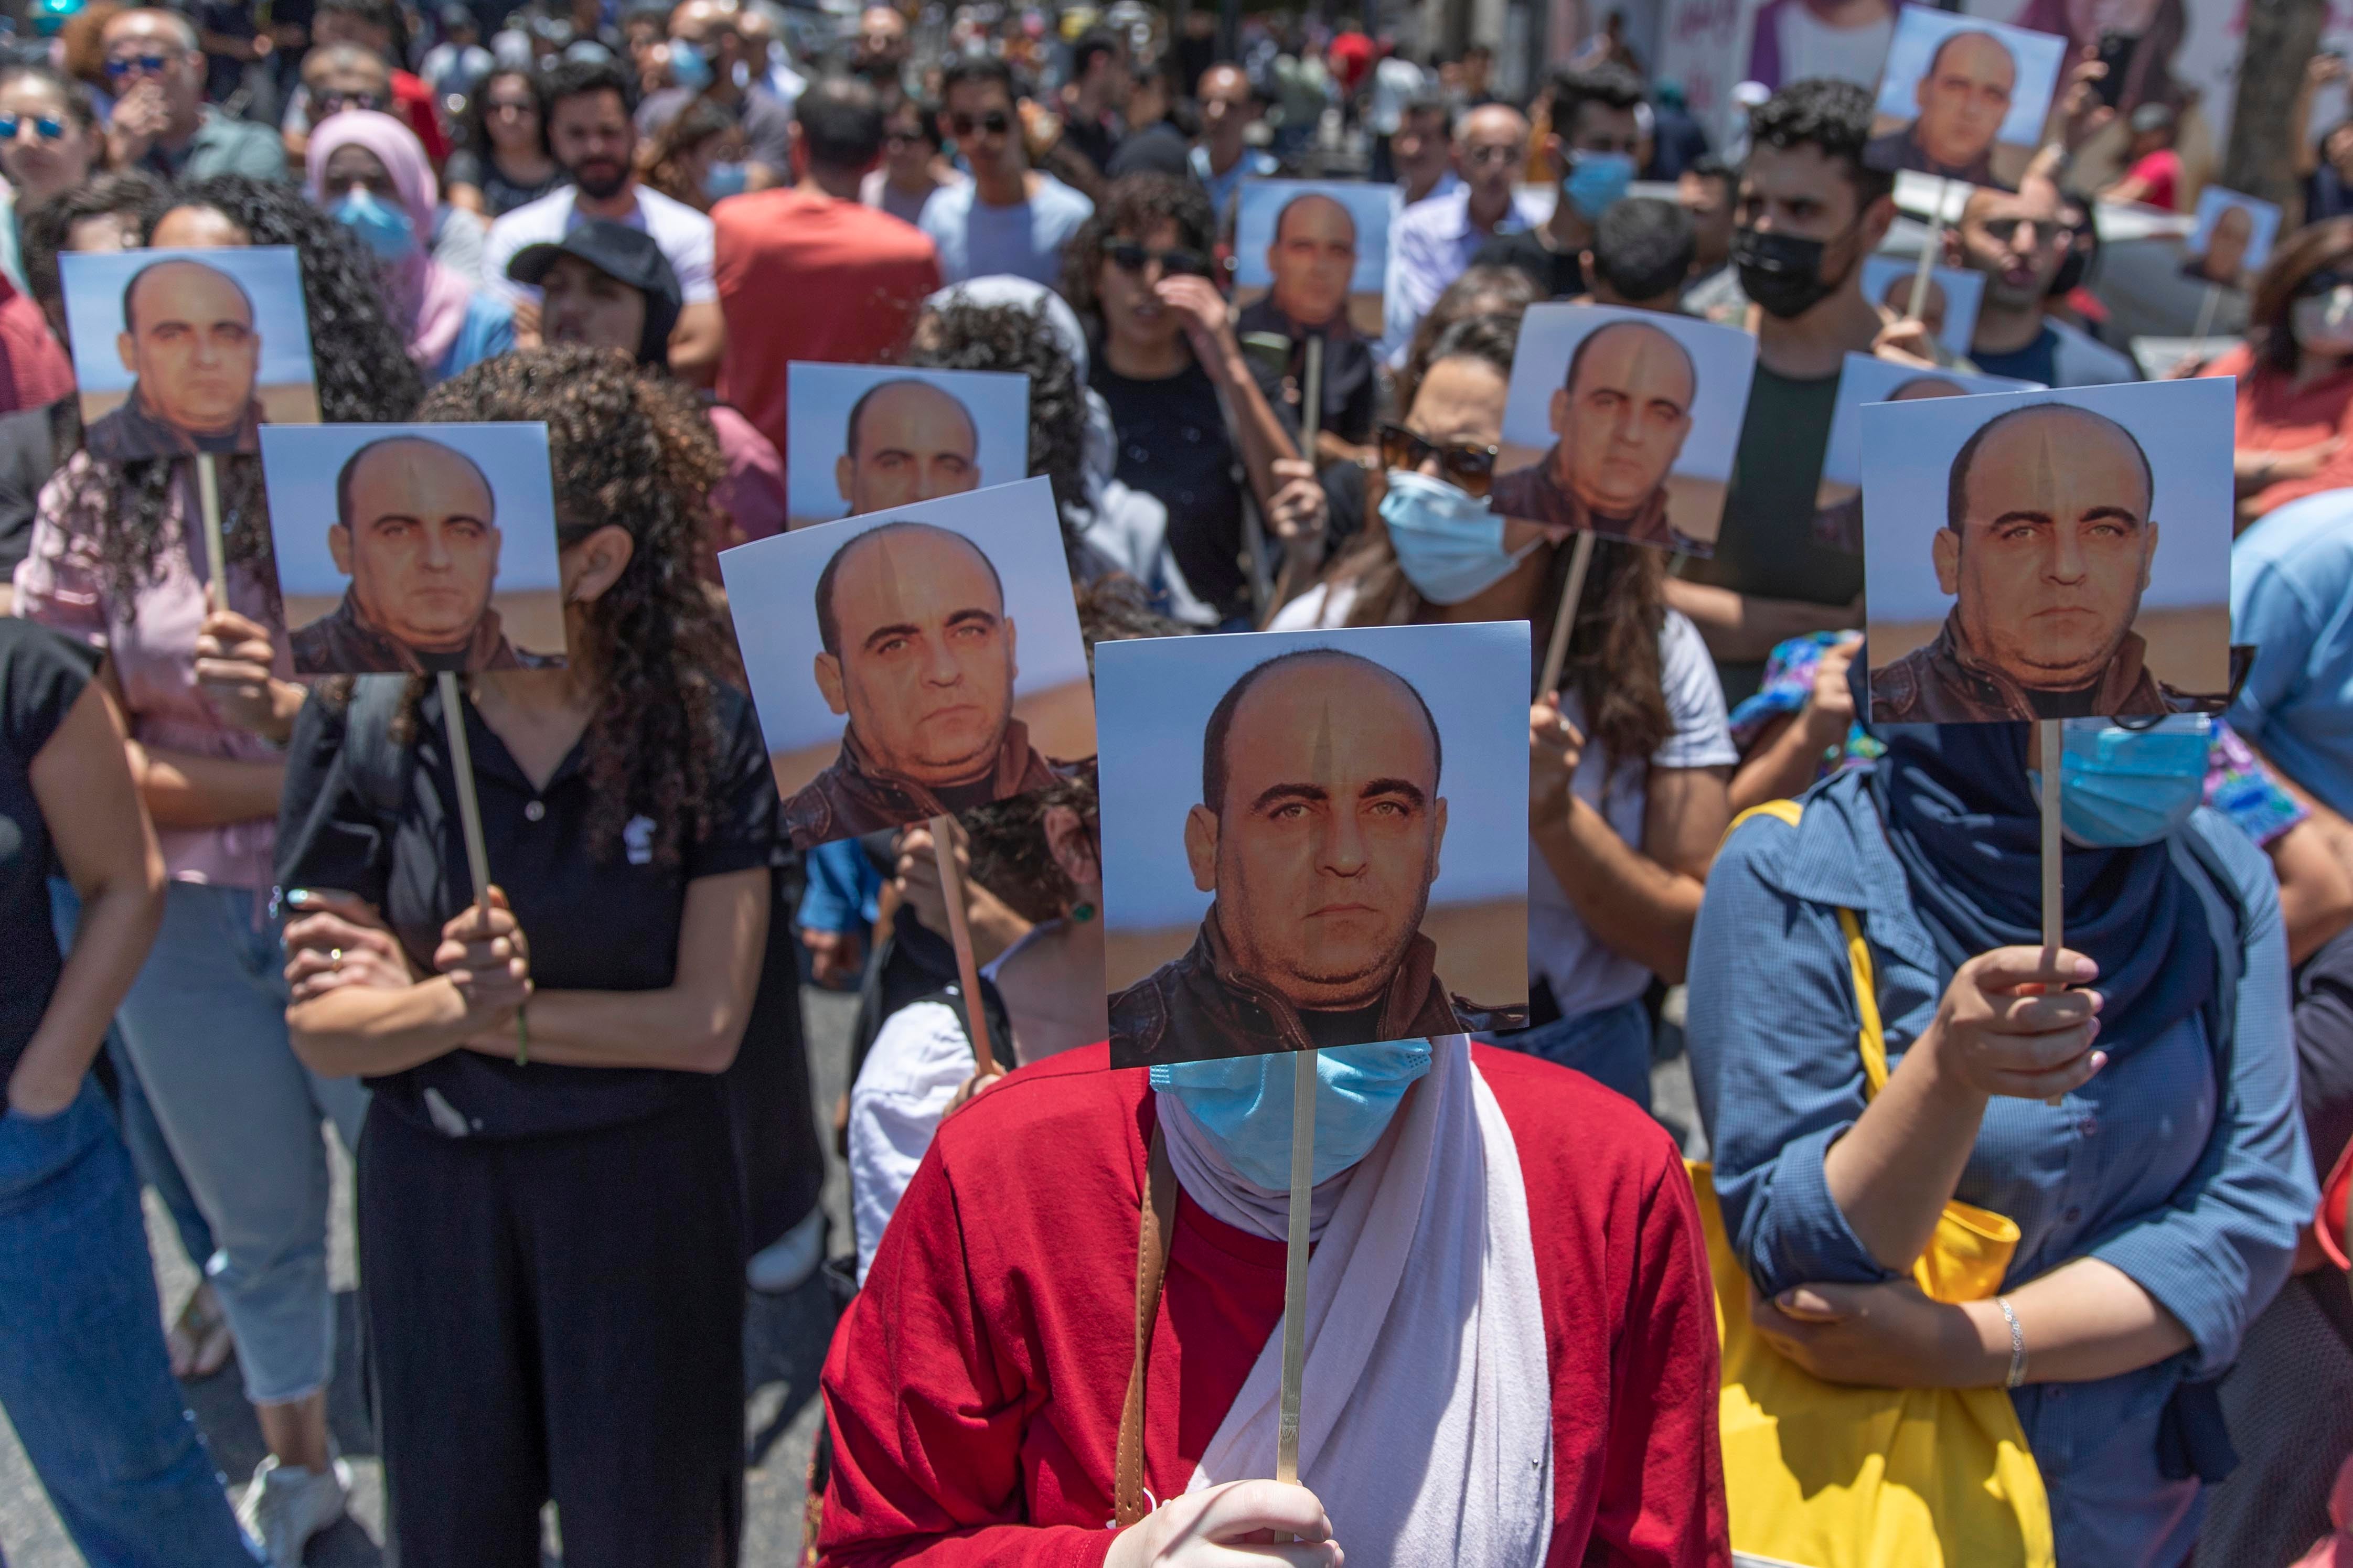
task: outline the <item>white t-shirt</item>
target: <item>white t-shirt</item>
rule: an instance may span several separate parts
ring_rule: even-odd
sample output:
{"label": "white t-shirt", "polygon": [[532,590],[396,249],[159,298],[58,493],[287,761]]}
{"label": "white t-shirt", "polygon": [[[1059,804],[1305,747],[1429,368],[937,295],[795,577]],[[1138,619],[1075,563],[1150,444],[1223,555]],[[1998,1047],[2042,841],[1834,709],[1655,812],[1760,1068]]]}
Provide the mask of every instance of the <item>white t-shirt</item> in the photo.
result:
{"label": "white t-shirt", "polygon": [[[641,184],[636,187],[637,210],[624,224],[650,235],[677,274],[685,303],[715,301],[713,224],[708,216]],[[491,224],[485,245],[482,281],[489,289],[510,301],[536,300],[540,292],[509,280],[506,268],[515,254],[533,244],[557,243],[586,218],[575,211],[576,188],[567,185],[501,216]]]}
{"label": "white t-shirt", "polygon": [[[1531,977],[1544,976],[1564,1017],[1603,1010],[1643,994],[1651,972],[1594,938],[1532,841],[1529,849],[1528,958]],[[1740,759],[1729,733],[1725,703],[1711,658],[1695,627],[1683,614],[1669,608],[1660,633],[1662,683],[1671,725],[1671,734],[1648,761],[1648,767],[1677,769],[1735,765]],[[1640,848],[1645,826],[1647,768],[1639,758],[1611,765],[1599,742],[1587,746],[1572,781],[1573,793],[1597,809],[1625,843]],[[1283,607],[1268,629],[1303,630],[1344,625],[1354,599],[1353,586],[1332,592],[1321,585]],[[1564,715],[1582,731],[1586,725],[1580,703],[1568,694]]]}
{"label": "white t-shirt", "polygon": [[1796,3],[1779,6],[1775,21],[1780,55],[1782,83],[1826,77],[1873,88],[1882,73],[1894,29],[1893,8],[1882,18],[1861,27],[1831,27],[1820,21],[1805,4]]}

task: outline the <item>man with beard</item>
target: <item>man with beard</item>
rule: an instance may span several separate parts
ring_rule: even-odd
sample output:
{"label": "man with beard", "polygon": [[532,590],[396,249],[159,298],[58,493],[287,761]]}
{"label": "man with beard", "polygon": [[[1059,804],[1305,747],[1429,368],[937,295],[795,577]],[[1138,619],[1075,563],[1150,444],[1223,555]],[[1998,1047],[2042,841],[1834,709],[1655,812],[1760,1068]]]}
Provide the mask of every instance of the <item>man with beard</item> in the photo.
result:
{"label": "man with beard", "polygon": [[1237,330],[1242,334],[1271,334],[1289,342],[1289,356],[1280,377],[1254,365],[1263,393],[1286,405],[1304,396],[1305,342],[1313,335],[1324,339],[1318,442],[1323,460],[1351,460],[1371,436],[1378,393],[1371,345],[1356,332],[1348,314],[1350,289],[1357,258],[1357,226],[1346,207],[1329,195],[1312,193],[1293,197],[1278,213],[1265,258],[1271,286],[1267,295],[1239,311]]}
{"label": "man with beard", "polygon": [[1447,826],[1440,736],[1423,698],[1404,678],[1356,654],[1314,647],[1275,657],[1250,669],[1222,696],[1204,729],[1202,800],[1187,812],[1183,838],[1196,889],[1217,895],[1189,951],[1111,999],[1111,1064],[1124,1067],[1436,1037],[1489,1026],[1475,1005],[1450,995],[1434,972],[1435,944],[1420,931]]}
{"label": "man with beard", "polygon": [[645,231],[656,241],[679,279],[685,302],[670,343],[670,366],[681,379],[702,386],[713,381],[725,342],[713,277],[713,227],[709,216],[639,184],[634,172],[638,133],[628,109],[627,79],[619,67],[608,61],[565,62],[547,72],[543,91],[550,151],[574,182],[496,219],[485,241],[486,285],[518,301],[518,337],[536,340],[538,291],[509,281],[509,265],[519,251],[533,244],[558,244],[575,225],[597,217]]}
{"label": "man with beard", "polygon": [[2064,221],[2057,186],[2043,178],[2029,177],[2015,194],[1982,189],[1971,193],[1958,224],[1946,232],[1947,260],[1985,275],[1986,280],[1968,356],[1984,373],[2035,382],[2055,388],[2112,384],[2140,379],[2131,360],[2043,310],[2052,284],[2074,239]]}

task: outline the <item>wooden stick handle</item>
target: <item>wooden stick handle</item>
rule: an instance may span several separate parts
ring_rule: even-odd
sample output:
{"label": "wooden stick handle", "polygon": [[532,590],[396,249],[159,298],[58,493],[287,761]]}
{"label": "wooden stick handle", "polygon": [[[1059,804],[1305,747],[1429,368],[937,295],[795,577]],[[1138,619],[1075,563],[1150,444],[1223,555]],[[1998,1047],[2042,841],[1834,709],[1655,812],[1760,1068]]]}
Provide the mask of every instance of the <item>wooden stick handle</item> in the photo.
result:
{"label": "wooden stick handle", "polygon": [[226,554],[216,456],[208,453],[198,453],[195,458],[204,541],[208,575],[208,597],[214,609],[226,609],[227,593]]}
{"label": "wooden stick handle", "polygon": [[1946,224],[1946,207],[1950,181],[1940,179],[1926,240],[1923,246],[1910,290],[1905,315],[1911,319],[1921,320]]}
{"label": "wooden stick handle", "polygon": [[[1312,334],[1305,340],[1303,397],[1301,416],[1302,456],[1313,466],[1320,424],[1324,340],[1320,334]],[[1292,596],[1296,577],[1294,552],[1286,547],[1281,566],[1256,624],[1263,631]]]}
{"label": "wooden stick handle", "polygon": [[2202,342],[2208,335],[2218,310],[2221,292],[2221,285],[2210,281],[2207,285],[2193,334],[2194,341]]}
{"label": "wooden stick handle", "polygon": [[[449,753],[474,905],[487,912],[491,884],[486,848],[464,715],[464,695],[459,674],[442,670],[436,675],[446,742]],[[518,1066],[528,1064],[529,1043],[527,1025],[522,1009],[517,1010]]]}
{"label": "wooden stick handle", "polygon": [[[2039,720],[2038,724],[2041,747],[2041,906],[2044,966],[2054,966],[2063,942],[2063,842],[2062,835],[2062,720]],[[2063,1097],[2052,1097],[2046,1102],[2054,1108],[2060,1105]]]}
{"label": "wooden stick handle", "polygon": [[1589,531],[1579,531],[1575,536],[1570,562],[1550,637],[1542,673],[1535,696],[1540,701],[1557,689],[1597,536]]}
{"label": "wooden stick handle", "polygon": [[1314,1162],[1314,1118],[1318,1052],[1312,1048],[1295,1053],[1293,1127],[1286,1260],[1276,1480],[1297,1485],[1302,1381],[1303,1376],[1305,1310]]}
{"label": "wooden stick handle", "polygon": [[978,1073],[994,1077],[1001,1071],[994,1053],[980,986],[980,978],[966,920],[962,876],[955,858],[953,818],[941,814],[929,821],[961,987],[965,997],[970,1037]]}

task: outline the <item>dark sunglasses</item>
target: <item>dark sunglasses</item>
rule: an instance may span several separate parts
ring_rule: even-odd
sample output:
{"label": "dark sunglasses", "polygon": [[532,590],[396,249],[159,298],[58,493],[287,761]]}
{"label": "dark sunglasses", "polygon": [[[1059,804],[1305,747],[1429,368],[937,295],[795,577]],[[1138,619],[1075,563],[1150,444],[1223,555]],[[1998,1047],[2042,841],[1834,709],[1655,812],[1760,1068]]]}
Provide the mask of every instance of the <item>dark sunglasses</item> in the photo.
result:
{"label": "dark sunglasses", "polygon": [[2074,229],[2065,223],[2012,217],[1989,219],[1984,226],[1985,232],[1999,243],[2008,245],[2022,225],[2037,230],[2037,243],[2040,247],[2047,248],[2073,243]]}
{"label": "dark sunglasses", "polygon": [[899,130],[887,131],[885,137],[886,143],[894,147],[910,145],[927,142],[928,138],[920,132]]}
{"label": "dark sunglasses", "polygon": [[322,118],[346,110],[382,111],[385,106],[384,99],[374,93],[329,91],[316,94],[313,100]]}
{"label": "dark sunglasses", "polygon": [[2296,287],[2295,295],[2299,298],[2309,298],[2328,294],[2342,287],[2353,286],[2353,272],[2341,271],[2334,268],[2325,268],[2308,276]]}
{"label": "dark sunglasses", "polygon": [[1477,447],[1461,444],[1436,444],[1393,423],[1383,422],[1377,428],[1382,467],[1390,469],[1417,470],[1435,458],[1443,477],[1475,499],[1488,494],[1499,449],[1496,446]]}
{"label": "dark sunglasses", "polygon": [[1011,130],[1012,121],[1009,115],[1002,111],[989,111],[977,119],[963,114],[952,115],[949,121],[954,134],[959,138],[969,137],[978,131],[984,131],[991,136],[1003,136]]}
{"label": "dark sunglasses", "polygon": [[119,79],[128,74],[161,75],[172,62],[173,57],[153,54],[109,58],[104,65],[104,72],[110,79]]}
{"label": "dark sunglasses", "polygon": [[1172,247],[1162,250],[1152,250],[1133,240],[1113,240],[1104,247],[1104,255],[1113,265],[1129,273],[1141,273],[1150,263],[1158,262],[1164,276],[1211,276],[1211,259],[1198,251],[1187,247]]}
{"label": "dark sunglasses", "polygon": [[23,125],[29,123],[37,141],[49,142],[60,140],[66,132],[62,121],[51,117],[42,115],[28,121],[13,115],[0,115],[0,142],[12,142],[16,140]]}
{"label": "dark sunglasses", "polygon": [[530,100],[501,100],[491,99],[486,102],[487,112],[493,114],[504,113],[523,114],[536,113],[536,101]]}

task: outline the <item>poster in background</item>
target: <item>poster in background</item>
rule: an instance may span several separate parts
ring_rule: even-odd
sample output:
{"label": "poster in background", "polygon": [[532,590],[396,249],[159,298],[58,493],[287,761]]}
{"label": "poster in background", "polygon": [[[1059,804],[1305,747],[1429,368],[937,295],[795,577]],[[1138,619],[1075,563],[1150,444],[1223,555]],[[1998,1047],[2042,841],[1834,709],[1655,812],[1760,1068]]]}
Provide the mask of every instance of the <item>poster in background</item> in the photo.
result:
{"label": "poster in background", "polygon": [[2012,191],[2039,144],[2062,74],[2067,44],[2059,37],[1918,5],[1907,5],[1900,12],[1873,106],[1872,137],[1863,153],[1865,165],[1883,171],[1911,171]]}
{"label": "poster in background", "polygon": [[[1922,319],[1937,343],[1954,356],[1968,357],[1982,298],[1984,275],[1966,268],[1937,267],[1931,269],[1928,289],[1922,309]],[[1866,298],[1901,315],[1907,315],[1917,263],[1913,258],[1874,254],[1863,261],[1863,288]]]}
{"label": "poster in background", "polygon": [[422,673],[447,668],[467,672],[561,665],[567,652],[547,429],[539,423],[430,424],[266,426],[259,436],[278,581],[296,675]]}
{"label": "poster in background", "polygon": [[1383,331],[1383,287],[1388,266],[1390,221],[1396,207],[1391,187],[1358,181],[1245,180],[1239,197],[1234,243],[1234,301],[1240,309],[1239,331],[1282,331],[1261,300],[1297,328],[1323,327],[1343,314],[1358,335],[1377,341]]}
{"label": "poster in background", "polygon": [[2145,717],[2179,710],[2219,710],[2228,691],[2229,565],[2234,493],[2232,457],[2234,390],[2229,380],[2194,379],[1866,405],[1861,412],[1871,719],[1874,722],[1963,722],[2080,716]]}
{"label": "poster in background", "polygon": [[1004,373],[793,362],[787,367],[788,447],[786,454],[788,528],[796,528],[1015,482],[1029,472],[1029,384],[1026,376]]}
{"label": "poster in background", "polygon": [[2230,289],[2247,289],[2270,258],[2282,220],[2281,209],[2274,204],[2211,184],[2201,190],[2196,209],[2195,226],[2183,247],[2185,273],[2201,281]]}
{"label": "poster in background", "polygon": [[1300,1014],[1364,1010],[1367,1022],[1321,1028],[1319,1046],[1421,1037],[1524,1009],[1526,994],[1526,684],[1531,647],[1525,621],[1121,641],[1098,645],[1105,938],[1113,1067],[1294,1049],[1309,1042]]}

